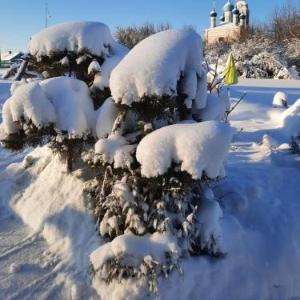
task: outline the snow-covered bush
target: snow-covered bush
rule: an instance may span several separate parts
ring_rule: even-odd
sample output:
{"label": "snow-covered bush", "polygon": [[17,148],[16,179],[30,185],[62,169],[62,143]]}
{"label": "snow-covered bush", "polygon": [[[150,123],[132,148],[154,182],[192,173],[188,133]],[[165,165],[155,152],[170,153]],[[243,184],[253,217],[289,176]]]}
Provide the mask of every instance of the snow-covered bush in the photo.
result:
{"label": "snow-covered bush", "polygon": [[[104,128],[96,130],[96,119],[100,112],[96,111],[105,101],[110,94],[109,81],[111,72],[128,51],[125,47],[117,43],[112,37],[109,29],[105,24],[96,22],[71,22],[56,25],[46,28],[32,37],[29,47],[29,53],[19,69],[20,75],[29,69],[36,71],[41,76],[48,79],[37,82],[29,82],[23,81],[19,84],[14,84],[12,90],[12,96],[7,102],[4,108],[2,141],[3,139],[6,145],[16,149],[21,147],[26,143],[32,144],[46,140],[51,140],[53,147],[63,153],[67,153],[67,157],[73,157],[70,149],[74,148],[74,144],[81,144],[81,140],[95,137],[98,131]],[[72,159],[68,159],[68,169],[72,168],[70,164]]]}
{"label": "snow-covered bush", "polygon": [[109,79],[112,70],[128,52],[127,48],[117,43],[112,36],[109,29],[105,24],[97,22],[70,22],[55,25],[47,28],[34,35],[30,41],[29,50],[30,55],[29,66],[38,72],[43,78],[47,78],[61,76],[70,76],[85,81],[91,89],[91,93],[97,108],[101,105],[104,99],[110,95],[109,86]]}
{"label": "snow-covered bush", "polygon": [[[150,98],[160,97],[164,97],[176,100],[176,96],[185,95],[184,104],[187,108],[191,108],[193,103],[198,110],[206,106],[206,93],[207,89],[206,74],[202,66],[202,43],[200,38],[195,32],[187,30],[178,31],[174,30],[167,30],[151,36],[143,41],[130,51],[130,52],[112,72],[110,84],[113,98],[118,103],[131,106],[135,103],[146,101]],[[127,78],[126,82],[123,78]]]}
{"label": "snow-covered bush", "polygon": [[[50,142],[54,150],[66,155],[69,171],[75,159],[87,175],[85,189],[97,220],[97,227],[104,243],[91,256],[93,280],[109,283],[125,279],[135,280],[143,286],[147,286],[153,292],[157,292],[157,280],[159,276],[166,276],[175,269],[180,270],[179,259],[189,255],[211,255],[217,257],[224,254],[220,222],[222,211],[209,186],[210,182],[224,176],[223,164],[228,151],[233,131],[229,125],[221,121],[228,103],[214,94],[208,94],[206,72],[202,65],[203,53],[201,36],[190,30],[169,30],[158,33],[140,42],[119,62],[121,56],[115,55],[120,47],[112,39],[106,26],[100,23],[64,23],[51,27],[34,36],[29,49],[37,65],[48,67],[44,70],[51,76],[50,69],[69,68],[69,74],[78,78],[58,77],[37,81],[21,81],[12,86],[12,95],[3,106],[3,122],[1,126],[1,139],[6,145],[15,143]],[[88,60],[83,73],[93,77],[92,86],[72,68],[75,63],[80,65]],[[112,97],[105,98],[103,94],[95,101],[93,86],[108,87],[108,82]]]}
{"label": "snow-covered bush", "polygon": [[297,52],[297,43],[294,41],[286,41],[280,44],[266,34],[262,35],[254,33],[254,34],[247,36],[246,40],[233,42],[232,44],[226,44],[220,43],[212,45],[208,45],[205,50],[206,54],[205,56],[208,64],[211,65],[215,64],[217,58],[219,61],[219,67],[225,67],[229,53],[232,53],[235,59],[238,73],[243,78],[263,78],[286,79],[299,79],[300,67],[300,58]]}
{"label": "snow-covered bush", "polygon": [[[76,79],[65,77],[57,77],[41,81],[23,82],[13,84],[11,90],[11,97],[4,103],[2,112],[3,116],[3,121],[1,125],[1,140],[7,147],[15,149],[21,148],[25,144],[31,144],[42,143],[50,140],[55,143],[62,152],[69,152],[71,147],[75,141],[86,139],[94,134],[95,113],[93,103],[88,86],[82,81]],[[72,166],[68,164],[68,170]]]}
{"label": "snow-covered bush", "polygon": [[[156,287],[155,283],[158,276],[166,276],[174,269],[178,268],[178,258],[189,254],[196,255],[207,254],[218,256],[224,252],[219,223],[222,211],[206,183],[224,175],[223,162],[228,151],[233,131],[228,124],[218,121],[212,121],[197,123],[202,117],[208,119],[220,119],[226,106],[217,96],[210,95],[207,101],[207,77],[201,63],[202,59],[202,42],[200,36],[189,30],[168,30],[154,35],[144,40],[134,47],[112,72],[110,84],[113,99],[108,99],[100,110],[97,123],[98,141],[93,152],[88,151],[83,154],[83,159],[101,170],[98,186],[88,189],[89,194],[96,200],[95,214],[98,220],[100,235],[109,242],[96,250],[91,258],[95,274],[94,282],[100,281],[109,282],[116,280],[134,278],[142,284],[148,281],[150,290],[155,291]],[[164,251],[159,248],[159,258],[153,252],[153,239],[168,236],[162,239]],[[176,246],[175,252],[168,247],[169,237]],[[107,115],[111,115],[114,122],[107,120]],[[208,107],[208,100],[210,107],[208,112],[203,111]],[[222,107],[216,103],[219,99]],[[213,110],[215,104],[218,108]]]}

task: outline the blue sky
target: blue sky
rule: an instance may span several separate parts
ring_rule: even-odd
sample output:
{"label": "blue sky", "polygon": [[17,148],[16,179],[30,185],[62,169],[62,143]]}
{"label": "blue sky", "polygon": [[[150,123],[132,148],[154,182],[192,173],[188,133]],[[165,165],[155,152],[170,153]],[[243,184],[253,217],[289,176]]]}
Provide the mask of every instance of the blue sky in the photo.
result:
{"label": "blue sky", "polygon": [[[0,48],[2,51],[11,50],[26,50],[30,36],[42,29],[45,23],[45,3],[48,2],[50,13],[52,17],[49,21],[50,25],[61,22],[79,20],[100,21],[108,24],[113,32],[117,25],[142,24],[147,21],[155,23],[168,21],[172,26],[177,28],[187,25],[193,25],[201,33],[209,24],[209,14],[213,1],[208,0],[101,0],[31,0],[27,1],[23,0],[0,0],[1,7],[0,28]],[[251,11],[251,17],[252,21],[263,21],[269,17],[273,7],[280,5],[289,1],[299,4],[299,0],[248,0]],[[226,0],[215,0],[216,6],[219,14]]]}

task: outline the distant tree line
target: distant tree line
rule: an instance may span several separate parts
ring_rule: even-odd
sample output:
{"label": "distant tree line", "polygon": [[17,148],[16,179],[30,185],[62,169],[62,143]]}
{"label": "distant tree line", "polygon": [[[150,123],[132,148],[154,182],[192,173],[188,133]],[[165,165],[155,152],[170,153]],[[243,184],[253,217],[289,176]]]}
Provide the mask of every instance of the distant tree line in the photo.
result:
{"label": "distant tree line", "polygon": [[171,27],[169,23],[162,23],[157,25],[148,22],[140,26],[134,25],[126,27],[120,27],[122,26],[117,27],[115,34],[115,36],[119,43],[123,44],[125,46],[130,49],[131,49],[137,44],[144,39],[158,32],[170,29]]}

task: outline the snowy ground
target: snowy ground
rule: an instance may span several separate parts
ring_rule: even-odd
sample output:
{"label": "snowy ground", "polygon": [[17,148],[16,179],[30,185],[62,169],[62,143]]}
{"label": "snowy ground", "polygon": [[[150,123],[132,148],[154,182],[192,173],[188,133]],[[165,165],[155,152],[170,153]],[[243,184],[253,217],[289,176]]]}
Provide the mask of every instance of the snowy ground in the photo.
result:
{"label": "snowy ground", "polygon": [[[299,217],[300,205],[300,159],[285,146],[277,147],[281,144],[290,142],[278,132],[278,116],[283,110],[272,108],[273,93],[283,89],[289,96],[290,104],[300,97],[300,81],[242,80],[238,86],[232,88],[232,96],[237,97],[246,91],[247,96],[230,117],[232,125],[238,129],[226,166],[227,176],[214,189],[216,195],[220,198],[224,213],[223,223],[224,239],[228,252],[225,258],[216,260],[203,257],[187,259],[183,264],[184,277],[175,273],[166,281],[160,282],[160,293],[161,299],[296,299],[300,299],[300,221]],[[97,240],[92,221],[84,210],[83,196],[78,192],[80,185],[79,181],[64,174],[57,159],[47,160],[49,152],[37,149],[32,155],[37,162],[32,168],[20,163],[27,153],[10,154],[0,148],[0,299],[67,299],[96,298],[94,291],[88,287],[88,272],[84,271],[89,253],[96,247]],[[133,299],[136,292],[133,286],[129,284],[121,287],[113,286],[102,294],[108,299]],[[49,210],[53,212],[58,208],[46,205],[51,201],[60,203],[60,196],[69,200],[62,204],[58,217],[53,214],[50,222],[45,219]],[[9,82],[0,81],[0,102],[8,96]],[[42,191],[38,190],[39,185],[52,175],[55,167],[55,180]],[[278,145],[266,140],[261,144],[264,134],[276,137]],[[60,244],[60,230],[73,240]],[[73,228],[64,227],[61,220],[68,220]],[[57,186],[51,187],[51,184],[61,184],[65,190],[64,194]],[[66,257],[70,246],[75,258]],[[40,220],[34,220],[35,210],[41,215]],[[33,184],[35,178],[41,181]],[[80,234],[84,229],[86,237]],[[72,219],[74,215],[81,220]],[[39,226],[43,221],[46,226]],[[57,225],[53,230],[52,224]]]}

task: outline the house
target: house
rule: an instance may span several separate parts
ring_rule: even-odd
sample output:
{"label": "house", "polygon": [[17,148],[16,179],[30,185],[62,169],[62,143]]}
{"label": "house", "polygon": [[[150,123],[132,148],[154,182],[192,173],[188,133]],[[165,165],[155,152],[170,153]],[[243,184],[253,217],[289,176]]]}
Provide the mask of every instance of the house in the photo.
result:
{"label": "house", "polygon": [[7,52],[1,53],[0,58],[0,67],[3,68],[7,68],[11,66],[12,64],[20,62],[23,55],[23,53],[21,52],[15,52],[9,51]]}
{"label": "house", "polygon": [[210,14],[210,28],[205,30],[205,40],[207,44],[213,44],[217,42],[226,41],[230,42],[239,39],[244,31],[248,29],[250,17],[250,11],[246,0],[238,0],[234,6],[229,0],[224,6],[220,20],[220,24],[217,25],[217,13],[215,7],[212,10]]}

